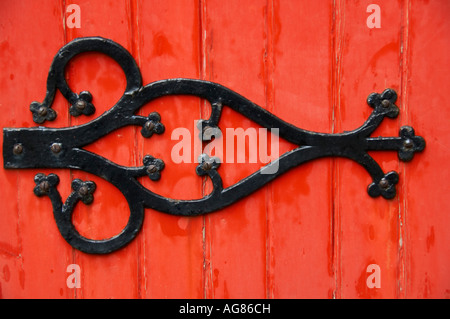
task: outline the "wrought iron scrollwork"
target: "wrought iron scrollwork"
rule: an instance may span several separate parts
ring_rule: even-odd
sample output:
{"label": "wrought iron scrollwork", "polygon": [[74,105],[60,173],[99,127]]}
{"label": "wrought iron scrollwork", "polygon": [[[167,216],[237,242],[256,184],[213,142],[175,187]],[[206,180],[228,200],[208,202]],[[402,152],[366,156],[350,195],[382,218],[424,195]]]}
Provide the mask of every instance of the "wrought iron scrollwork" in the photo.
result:
{"label": "wrought iron scrollwork", "polygon": [[[315,159],[325,157],[344,157],[355,161],[366,169],[373,181],[368,187],[369,196],[390,199],[396,196],[395,186],[400,179],[395,171],[385,173],[368,152],[374,150],[396,150],[401,161],[410,161],[416,152],[424,150],[425,142],[423,138],[415,135],[413,128],[408,126],[402,127],[398,137],[369,137],[385,117],[396,118],[400,112],[396,105],[397,93],[391,89],[368,95],[367,104],[374,109],[367,120],[357,129],[338,134],[330,134],[307,131],[289,124],[237,93],[217,83],[193,79],[171,79],[158,81],[143,86],[140,71],[135,61],[126,49],[111,40],[97,37],[75,39],[59,50],[48,73],[46,97],[42,103],[32,102],[30,108],[35,122],[39,124],[56,119],[57,113],[51,108],[57,89],[71,104],[69,113],[73,116],[94,114],[95,107],[92,103],[92,96],[87,90],[77,94],[70,89],[64,76],[64,70],[68,62],[79,53],[90,51],[102,52],[117,61],[125,73],[127,82],[124,94],[112,108],[100,116],[84,125],[62,128],[33,127],[29,128],[4,128],[3,156],[5,169],[30,168],[68,168],[82,170],[96,175],[108,181],[120,190],[127,200],[130,210],[128,223],[119,235],[102,240],[94,240],[84,237],[77,231],[72,222],[73,209],[79,201],[89,205],[93,200],[96,187],[95,182],[76,179],[72,182],[72,192],[64,203],[57,189],[59,178],[54,174],[45,175],[40,173],[36,175],[34,193],[38,196],[48,196],[51,200],[55,220],[61,234],[70,245],[86,253],[104,254],[117,250],[133,240],[140,229],[144,218],[144,208],[150,208],[169,214],[184,216],[195,216],[209,213],[230,205],[260,188],[292,168]],[[200,176],[209,176],[213,185],[212,192],[200,199],[188,200],[175,200],[161,196],[147,189],[138,181],[138,177],[147,176],[155,182],[161,178],[165,164],[162,160],[147,154],[140,167],[124,167],[82,148],[119,128],[130,125],[140,126],[142,135],[147,138],[164,132],[164,124],[159,114],[154,112],[146,116],[136,115],[136,111],[145,104],[160,97],[170,95],[193,95],[209,101],[212,109],[210,119],[201,120],[201,138],[211,139],[209,130],[217,128],[223,107],[230,107],[265,128],[278,128],[279,136],[299,146],[266,165],[265,169],[277,165],[273,174],[264,174],[260,170],[231,186],[224,189],[219,171],[219,162],[205,154],[201,156],[196,172]]]}

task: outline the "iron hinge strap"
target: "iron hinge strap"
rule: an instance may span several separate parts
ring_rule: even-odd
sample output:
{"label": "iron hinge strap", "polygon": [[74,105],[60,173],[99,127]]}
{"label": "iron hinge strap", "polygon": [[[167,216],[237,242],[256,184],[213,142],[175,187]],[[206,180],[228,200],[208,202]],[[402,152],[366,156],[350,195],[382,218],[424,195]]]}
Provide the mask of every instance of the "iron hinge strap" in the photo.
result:
{"label": "iron hinge strap", "polygon": [[[385,117],[396,118],[400,111],[395,104],[397,97],[395,90],[387,89],[380,94],[372,92],[366,101],[374,110],[360,128],[339,134],[328,134],[304,130],[286,122],[237,93],[217,83],[193,79],[171,79],[154,82],[143,87],[140,71],[134,59],[126,49],[111,40],[98,37],[76,39],[61,48],[52,62],[47,81],[47,92],[43,103],[32,102],[30,106],[34,121],[39,124],[56,119],[57,114],[51,107],[57,89],[71,103],[70,112],[71,116],[90,115],[95,112],[91,94],[86,90],[78,94],[71,91],[64,76],[66,64],[77,54],[88,51],[102,52],[116,60],[125,72],[127,83],[123,96],[110,110],[84,125],[62,128],[33,127],[29,128],[4,128],[3,153],[4,167],[8,169],[35,168],[69,168],[81,170],[94,174],[111,183],[124,194],[130,209],[130,216],[127,224],[120,234],[104,240],[94,240],[84,237],[76,230],[71,219],[75,205],[80,201],[86,204],[92,203],[96,186],[93,181],[72,180],[72,192],[64,203],[57,189],[59,178],[55,173],[47,175],[40,173],[36,174],[34,193],[38,196],[48,196],[52,203],[54,217],[60,232],[67,242],[75,248],[88,253],[107,253],[117,250],[134,239],[142,225],[145,208],[151,208],[170,214],[184,216],[196,216],[215,211],[232,204],[255,191],[292,168],[315,159],[325,157],[342,157],[351,159],[363,166],[373,179],[368,188],[368,194],[373,197],[381,196],[388,199],[395,197],[399,175],[393,171],[385,173],[368,152],[374,150],[396,150],[401,161],[410,161],[416,152],[424,150],[425,142],[423,138],[415,135],[414,128],[407,126],[401,127],[398,137],[369,137]],[[195,173],[200,176],[207,176],[212,180],[213,191],[202,198],[190,200],[177,200],[161,196],[151,191],[138,182],[139,177],[146,176],[154,181],[160,180],[165,162],[148,154],[140,167],[124,167],[82,148],[119,128],[130,125],[140,126],[142,137],[149,138],[154,134],[164,134],[165,128],[160,115],[154,111],[147,116],[136,115],[136,111],[148,102],[167,95],[193,95],[207,100],[211,105],[211,117],[199,121],[202,140],[208,140],[220,131],[218,126],[224,105],[230,107],[266,129],[278,129],[279,136],[297,145],[297,148],[280,156],[258,171],[229,187],[224,189],[219,171],[220,160],[202,154]]]}

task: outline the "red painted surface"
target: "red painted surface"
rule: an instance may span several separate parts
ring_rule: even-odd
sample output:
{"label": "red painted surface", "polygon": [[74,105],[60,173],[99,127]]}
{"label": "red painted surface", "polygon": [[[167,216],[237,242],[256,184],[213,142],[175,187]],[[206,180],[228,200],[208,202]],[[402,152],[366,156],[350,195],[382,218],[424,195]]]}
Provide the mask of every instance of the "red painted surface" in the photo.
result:
{"label": "red painted surface", "polygon": [[[65,199],[70,192],[70,181],[75,178],[92,179],[97,183],[94,204],[77,206],[73,221],[81,233],[92,238],[109,237],[121,231],[130,213],[122,194],[111,185],[96,176],[73,170],[0,170],[0,201],[0,298],[450,298],[450,232],[446,197],[450,188],[448,166],[448,88],[450,7],[447,1],[376,1],[381,10],[381,28],[369,29],[366,23],[370,1],[286,1],[266,0],[250,1],[186,0],[154,1],[134,0],[112,1],[48,1],[44,3],[33,1],[0,2],[0,123],[2,127],[34,127],[28,107],[33,100],[43,100],[48,69],[56,51],[73,38],[88,36],[103,36],[118,42],[130,51],[140,66],[144,84],[161,79],[181,77],[211,80],[227,86],[294,125],[310,130],[336,133],[353,129],[362,124],[371,111],[365,102],[367,95],[391,87],[399,93],[400,117],[394,120],[386,119],[374,135],[396,136],[401,125],[411,125],[427,142],[427,148],[409,163],[400,163],[394,152],[380,152],[374,155],[385,171],[396,170],[401,174],[397,197],[392,200],[370,198],[365,190],[371,179],[359,165],[345,159],[322,159],[298,167],[236,204],[207,216],[191,218],[170,216],[147,209],[143,227],[136,240],[120,251],[104,256],[87,255],[71,248],[60,235],[52,216],[50,200],[33,196],[34,174],[56,172],[62,180],[58,188]],[[183,199],[199,198],[211,191],[211,184],[195,174],[196,163],[176,165],[169,157],[176,140],[170,140],[171,131],[179,127],[188,128],[195,139],[194,120],[209,117],[209,106],[197,98],[180,96],[159,99],[143,107],[140,114],[159,111],[166,127],[165,134],[144,140],[136,127],[122,128],[86,148],[122,165],[135,166],[149,153],[165,160],[166,166],[160,181],[141,180],[145,186],[164,196]],[[58,118],[45,126],[60,127],[85,123],[110,108],[121,97],[125,84],[124,74],[114,61],[100,54],[85,54],[76,58],[67,69],[68,82],[75,93],[87,89],[93,94],[96,114],[89,117],[71,118],[68,113],[68,104],[59,93],[54,103]],[[258,162],[241,164],[225,163],[219,168],[226,187],[231,185],[263,166]],[[259,128],[256,124],[229,109],[225,109],[219,127]],[[81,8],[81,27],[71,29],[63,24],[67,8],[73,2]],[[80,288],[71,288],[66,283],[70,263],[81,266]],[[369,288],[367,267],[372,264],[380,266],[381,288]],[[280,154],[295,147],[280,139]]]}

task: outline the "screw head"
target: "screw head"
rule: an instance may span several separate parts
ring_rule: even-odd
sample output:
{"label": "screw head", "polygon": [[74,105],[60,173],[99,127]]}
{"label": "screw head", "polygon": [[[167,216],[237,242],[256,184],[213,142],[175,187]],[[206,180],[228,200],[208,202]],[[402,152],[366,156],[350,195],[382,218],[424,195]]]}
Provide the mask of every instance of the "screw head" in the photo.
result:
{"label": "screw head", "polygon": [[47,107],[43,106],[42,106],[38,109],[38,113],[40,116],[44,116],[47,115],[48,112]]}
{"label": "screw head", "polygon": [[13,148],[13,153],[16,155],[22,154],[23,150],[23,145],[20,143],[18,143],[14,145]]}
{"label": "screw head", "polygon": [[145,125],[145,129],[149,131],[153,131],[155,127],[155,125],[153,121],[150,120],[146,122]]}
{"label": "screw head", "polygon": [[202,165],[202,168],[206,171],[210,170],[212,167],[212,163],[208,162],[204,162]]}
{"label": "screw head", "polygon": [[151,174],[157,172],[158,170],[157,166],[156,165],[150,164],[147,169],[147,172]]}
{"label": "screw head", "polygon": [[89,191],[87,186],[81,186],[78,191],[78,194],[82,196],[86,196],[87,195]]}
{"label": "screw head", "polygon": [[42,181],[39,185],[39,187],[40,191],[44,193],[48,193],[50,188],[50,185],[48,181]]}
{"label": "screw head", "polygon": [[50,148],[51,148],[51,151],[56,154],[57,153],[59,153],[60,152],[62,148],[60,143],[53,143]]}
{"label": "screw head", "polygon": [[85,109],[87,105],[87,102],[83,100],[79,100],[75,103],[75,107],[79,110],[81,111]]}
{"label": "screw head", "polygon": [[387,179],[386,178],[382,178],[379,183],[380,188],[385,189],[387,189],[389,187],[389,183]]}
{"label": "screw head", "polygon": [[381,103],[384,108],[386,108],[390,106],[390,104],[391,104],[389,100],[386,99],[381,102]]}

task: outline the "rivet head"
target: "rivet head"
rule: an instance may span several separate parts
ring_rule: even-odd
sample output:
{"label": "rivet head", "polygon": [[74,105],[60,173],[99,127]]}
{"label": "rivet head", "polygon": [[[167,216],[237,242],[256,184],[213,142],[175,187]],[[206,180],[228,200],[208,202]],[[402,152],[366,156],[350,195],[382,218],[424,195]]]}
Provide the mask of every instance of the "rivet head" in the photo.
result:
{"label": "rivet head", "polygon": [[75,107],[79,110],[81,111],[85,109],[87,105],[87,102],[83,100],[79,100],[75,103]]}
{"label": "rivet head", "polygon": [[50,186],[49,182],[45,180],[46,181],[42,181],[39,185],[39,187],[40,191],[44,193],[48,193],[50,188]]}
{"label": "rivet head", "polygon": [[390,104],[391,104],[389,100],[385,99],[381,102],[381,103],[384,108],[386,108],[390,106]]}
{"label": "rivet head", "polygon": [[50,148],[51,148],[51,151],[56,154],[57,153],[59,153],[60,152],[62,148],[60,143],[53,143]]}
{"label": "rivet head", "polygon": [[13,148],[13,153],[16,155],[22,154],[23,150],[23,145],[20,143],[18,143],[14,145]]}
{"label": "rivet head", "polygon": [[411,150],[414,146],[414,144],[412,140],[410,139],[406,139],[403,144],[404,147],[409,150],[410,148]]}
{"label": "rivet head", "polygon": [[380,188],[385,189],[387,189],[389,187],[389,183],[387,179],[386,178],[382,178],[379,183]]}

